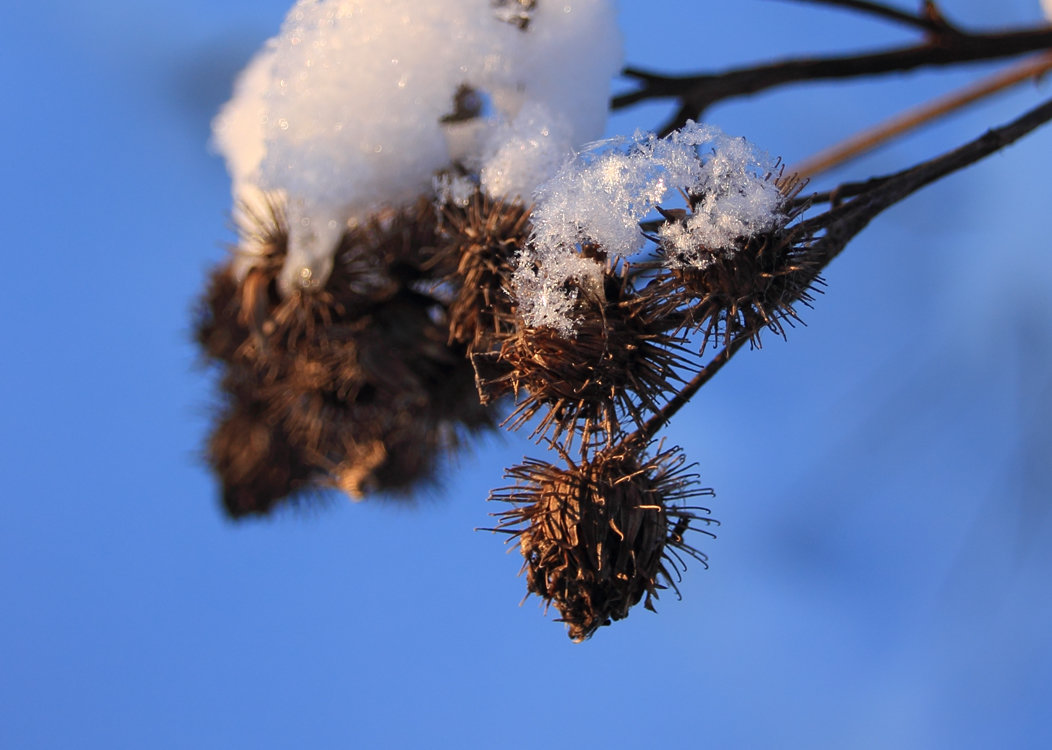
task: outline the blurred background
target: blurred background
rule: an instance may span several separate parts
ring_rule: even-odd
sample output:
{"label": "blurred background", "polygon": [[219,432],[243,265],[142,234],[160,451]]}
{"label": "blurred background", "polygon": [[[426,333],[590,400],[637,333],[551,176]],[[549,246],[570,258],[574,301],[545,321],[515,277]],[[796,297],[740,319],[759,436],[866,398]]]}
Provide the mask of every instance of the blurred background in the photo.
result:
{"label": "blurred background", "polygon": [[[518,434],[478,443],[447,470],[443,486],[412,504],[352,503],[341,497],[239,525],[224,520],[213,480],[199,458],[215,393],[190,340],[190,313],[207,271],[229,240],[229,185],[222,162],[208,151],[209,123],[250,54],[280,26],[288,0],[81,2],[7,0],[4,5],[3,208],[11,282],[0,296],[3,333],[0,532],[0,746],[9,748],[548,747],[562,746],[932,748],[1049,747],[1052,694],[1052,322],[1048,310],[1052,271],[1048,224],[1052,126],[911,198],[875,221],[826,272],[828,288],[785,342],[768,334],[760,351],[743,351],[677,418],[665,434],[696,462],[721,527],[717,541],[701,541],[712,568],[692,567],[674,594],[576,646],[525,591],[518,554],[490,532],[485,498],[506,467],[542,451]],[[621,2],[628,63],[662,71],[712,70],[795,54],[867,49],[915,40],[900,28],[840,11],[775,0],[643,3]],[[719,105],[706,119],[794,162],[870,124],[1002,66],[980,64],[954,73],[923,72],[871,82],[809,85]],[[815,181],[814,188],[894,171],[970,140],[1052,96],[1049,81],[1022,86]],[[1038,0],[944,0],[943,11],[961,25],[988,28],[1039,22]],[[613,116],[611,134],[658,126],[670,112],[659,103]]]}

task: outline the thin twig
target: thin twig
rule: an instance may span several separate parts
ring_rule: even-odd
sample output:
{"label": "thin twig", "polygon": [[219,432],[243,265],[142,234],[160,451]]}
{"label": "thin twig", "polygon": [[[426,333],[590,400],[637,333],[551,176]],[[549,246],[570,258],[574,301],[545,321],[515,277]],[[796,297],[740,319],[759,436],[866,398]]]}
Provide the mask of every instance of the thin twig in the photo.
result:
{"label": "thin twig", "polygon": [[[851,200],[804,222],[799,226],[825,230],[809,249],[810,263],[802,263],[812,278],[816,277],[872,219],[891,206],[938,179],[964,168],[1009,145],[1052,119],[1052,99],[1008,124],[990,131],[957,149],[890,176],[866,183],[871,188],[861,192]],[[740,332],[672,398],[642,426],[626,438],[626,444],[645,444],[650,442],[661,428],[763,327],[761,323]],[[797,288],[805,289],[809,286],[804,283]]]}
{"label": "thin twig", "polygon": [[944,96],[899,114],[824,150],[788,168],[787,173],[795,173],[802,177],[812,177],[851,160],[871,151],[887,141],[998,92],[1041,75],[1052,69],[1052,53],[1026,59],[1017,65]]}
{"label": "thin twig", "polygon": [[1040,27],[988,34],[961,34],[939,39],[931,39],[922,44],[860,55],[798,58],[715,73],[669,76],[632,68],[625,69],[625,75],[639,80],[643,85],[637,90],[616,96],[611,104],[614,109],[624,108],[651,99],[671,98],[680,101],[680,107],[660,132],[667,133],[683,125],[687,120],[699,118],[708,107],[722,100],[749,95],[780,86],[805,81],[844,79],[908,71],[924,67],[933,67],[1006,58],[1052,48],[1052,29],[1044,25]]}
{"label": "thin twig", "polygon": [[749,334],[739,334],[717,354],[672,398],[656,413],[649,418],[640,428],[626,438],[625,444],[639,443],[644,445],[650,442],[656,434],[697,392],[701,387],[715,376],[719,371],[750,338]]}
{"label": "thin twig", "polygon": [[957,29],[948,23],[934,7],[934,3],[925,3],[926,12],[922,14],[914,14],[880,3],[863,0],[782,0],[792,2],[803,2],[819,5],[829,5],[870,14],[934,34],[955,33],[961,33]]}
{"label": "thin twig", "polygon": [[954,172],[958,171],[1007,146],[1052,119],[1052,99],[1007,124],[991,130],[978,138],[950,152],[880,180],[871,190],[862,193],[831,212],[836,214],[836,219],[826,226],[826,233],[812,246],[812,258],[819,261],[816,265],[820,271],[839,254],[850,240],[880,213],[922,188]]}

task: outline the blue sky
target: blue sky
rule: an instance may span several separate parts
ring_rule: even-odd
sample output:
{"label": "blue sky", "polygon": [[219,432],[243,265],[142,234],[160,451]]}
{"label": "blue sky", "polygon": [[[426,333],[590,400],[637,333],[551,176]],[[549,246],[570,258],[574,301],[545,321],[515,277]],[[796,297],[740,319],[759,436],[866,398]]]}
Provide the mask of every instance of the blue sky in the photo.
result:
{"label": "blue sky", "polygon": [[[704,543],[712,569],[692,568],[674,595],[575,646],[524,592],[517,555],[488,532],[486,496],[506,467],[540,451],[517,434],[478,444],[447,471],[443,488],[409,505],[353,504],[340,497],[243,525],[222,519],[212,479],[198,458],[214,393],[190,343],[189,314],[208,268],[223,257],[230,189],[221,161],[207,152],[208,124],[241,64],[282,21],[284,2],[16,3],[5,8],[6,115],[1,119],[9,281],[0,299],[7,343],[0,378],[6,398],[0,457],[6,489],[0,502],[0,746],[16,748],[436,747],[630,746],[691,747],[1044,747],[1052,740],[1046,716],[1052,693],[1052,512],[1052,336],[1048,207],[1052,127],[914,197],[877,220],[827,271],[828,288],[786,343],[769,336],[762,351],[744,352],[681,413],[666,434],[696,461],[722,525],[718,540]],[[843,50],[907,39],[898,29],[788,2],[622,3],[628,61],[661,69],[710,69],[804,51]],[[981,74],[982,66],[951,74],[920,74],[873,83],[805,87],[720,106],[708,119],[792,162],[866,125]],[[1005,94],[845,168],[820,183],[890,172],[974,137],[1052,95],[1049,82]],[[1004,25],[1038,20],[1038,2],[945,0],[945,12],[965,23]],[[666,109],[646,106],[613,118],[611,133],[658,125]]]}

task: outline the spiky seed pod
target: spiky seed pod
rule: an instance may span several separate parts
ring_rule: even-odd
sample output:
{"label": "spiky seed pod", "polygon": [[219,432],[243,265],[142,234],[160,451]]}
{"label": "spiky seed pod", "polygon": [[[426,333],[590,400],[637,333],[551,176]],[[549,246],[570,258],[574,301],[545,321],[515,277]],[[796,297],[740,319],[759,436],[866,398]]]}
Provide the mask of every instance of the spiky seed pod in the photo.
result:
{"label": "spiky seed pod", "polygon": [[676,383],[682,382],[681,373],[695,366],[685,339],[671,332],[661,316],[662,299],[637,293],[624,266],[617,270],[607,268],[600,294],[578,294],[575,335],[569,339],[550,329],[521,326],[502,343],[499,353],[487,359],[476,357],[475,362],[483,396],[490,398],[513,392],[519,403],[507,422],[514,430],[538,418],[532,434],[563,444],[567,451],[578,437],[582,451],[613,442],[623,433],[623,425],[641,426],[648,414],[657,411]]}
{"label": "spiky seed pod", "polygon": [[526,241],[530,232],[530,209],[518,203],[498,201],[476,192],[466,206],[447,205],[443,210],[439,245],[428,264],[440,283],[453,290],[448,307],[450,340],[467,347],[468,354],[493,350],[504,337],[514,331],[516,325],[511,293],[511,280],[515,267],[515,257]]}
{"label": "spiky seed pod", "polygon": [[287,230],[279,209],[262,218],[249,239],[260,255],[239,280],[232,263],[215,271],[198,315],[197,338],[205,352],[224,367],[221,383],[230,405],[210,444],[210,462],[223,482],[225,503],[232,516],[267,512],[286,495],[321,486],[339,486],[356,498],[370,491],[399,492],[432,480],[439,455],[455,447],[461,432],[493,427],[495,421],[478,401],[473,372],[461,346],[451,345],[443,302],[416,289],[429,285],[423,261],[435,251],[437,220],[432,203],[423,201],[405,211],[384,213],[346,232],[337,251],[333,272],[324,288],[279,295],[276,281],[286,254]]}
{"label": "spiky seed pod", "polygon": [[[813,238],[808,231],[787,225],[803,211],[803,205],[788,211],[783,221],[770,231],[755,236],[738,238],[732,247],[712,248],[701,246],[693,248],[688,260],[657,238],[667,268],[648,292],[664,300],[666,316],[688,330],[702,332],[703,348],[711,341],[722,339],[724,344],[743,334],[750,337],[754,345],[760,345],[760,332],[766,327],[784,338],[785,326],[799,320],[794,304],[811,305],[815,288],[823,283],[818,274],[818,267],[807,251]],[[788,201],[800,191],[801,183],[793,176],[774,181]],[[681,211],[661,211],[669,223],[685,223],[691,214]],[[699,196],[688,196],[690,203],[697,204]]]}
{"label": "spiky seed pod", "polygon": [[266,514],[278,503],[308,487],[319,471],[304,461],[278,426],[269,422],[264,414],[265,408],[259,404],[237,402],[217,422],[209,441],[208,454],[214,469],[223,479],[222,503],[228,515],[235,518],[253,514]]}
{"label": "spiky seed pod", "polygon": [[425,267],[439,239],[437,233],[440,219],[431,198],[421,198],[409,207],[399,210],[386,209],[375,214],[367,221],[354,226],[344,235],[336,254],[336,263],[333,273],[337,279],[326,287],[333,293],[337,304],[353,308],[358,304],[387,296],[398,286],[431,286],[433,275]]}
{"label": "spiky seed pod", "polygon": [[689,529],[713,536],[704,526],[717,523],[705,508],[690,504],[696,497],[713,495],[712,490],[698,487],[696,475],[689,474],[681,452],[675,447],[647,459],[635,450],[604,451],[585,462],[562,467],[531,459],[505,472],[517,484],[494,491],[489,499],[513,504],[514,508],[493,515],[500,519],[496,530],[512,535],[523,556],[528,591],[557,608],[572,640],[580,642],[611,621],[623,619],[641,599],[651,611],[659,590],[671,587],[680,595],[676,585],[685,566],[683,556],[693,557],[707,567],[707,557],[683,539]]}

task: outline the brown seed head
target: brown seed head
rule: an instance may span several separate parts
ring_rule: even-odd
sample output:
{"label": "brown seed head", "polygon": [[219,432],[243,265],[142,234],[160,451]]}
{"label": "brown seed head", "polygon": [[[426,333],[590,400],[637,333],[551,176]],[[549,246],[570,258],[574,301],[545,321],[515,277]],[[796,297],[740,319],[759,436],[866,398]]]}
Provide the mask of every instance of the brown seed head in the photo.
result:
{"label": "brown seed head", "polygon": [[222,503],[228,515],[235,518],[251,515],[264,515],[270,512],[277,504],[307,488],[318,470],[306,463],[290,444],[280,427],[267,421],[262,404],[236,402],[217,422],[208,444],[208,455],[213,468],[223,479]]}
{"label": "brown seed head", "polygon": [[444,301],[424,291],[431,282],[423,262],[434,253],[438,216],[429,200],[404,210],[383,212],[345,232],[336,255],[333,271],[325,287],[280,295],[276,282],[284,259],[287,235],[282,213],[276,208],[252,230],[251,246],[261,248],[259,260],[238,280],[232,263],[217,270],[197,318],[197,338],[208,355],[223,367],[221,382],[231,414],[218,424],[210,446],[210,462],[222,481],[231,515],[266,512],[287,495],[314,487],[339,486],[356,497],[366,492],[401,492],[433,479],[439,456],[455,447],[462,432],[493,427],[492,416],[479,404],[472,369],[462,346],[451,345]]}
{"label": "brown seed head", "polygon": [[651,295],[636,293],[626,268],[606,270],[601,294],[579,294],[575,318],[578,322],[573,338],[564,337],[552,329],[521,326],[504,340],[498,353],[486,359],[477,357],[475,363],[484,397],[492,398],[512,391],[520,402],[507,423],[516,429],[538,417],[533,435],[563,443],[567,449],[579,437],[581,450],[615,442],[625,423],[640,427],[648,414],[658,410],[677,382],[682,382],[680,373],[695,366],[683,338],[671,332],[661,310],[664,301]]}
{"label": "brown seed head", "polygon": [[469,354],[493,350],[516,326],[511,290],[511,280],[515,267],[515,257],[530,234],[530,210],[520,204],[497,201],[476,193],[466,207],[448,206],[443,210],[440,238],[435,254],[427,263],[440,282],[453,291],[448,307],[450,340],[466,346]]}
{"label": "brown seed head", "polygon": [[697,488],[695,476],[686,473],[678,448],[647,459],[633,451],[604,451],[587,462],[560,467],[532,459],[506,473],[517,485],[494,491],[489,499],[511,503],[516,507],[495,515],[500,519],[497,529],[515,538],[524,557],[528,591],[557,608],[572,640],[583,641],[600,627],[627,616],[631,607],[645,597],[644,606],[652,610],[659,590],[670,586],[675,590],[686,554],[706,565],[706,556],[682,539],[692,522],[706,525],[715,523],[707,509],[684,504],[699,496],[713,494],[711,490]]}
{"label": "brown seed head", "polygon": [[[755,236],[737,238],[731,247],[712,248],[701,246],[693,249],[686,259],[665,244],[660,247],[666,268],[648,291],[662,301],[668,319],[678,319],[683,329],[702,332],[704,348],[710,340],[722,339],[725,345],[738,335],[747,335],[758,346],[760,333],[765,327],[784,337],[784,326],[799,320],[794,303],[811,304],[813,288],[822,284],[816,265],[807,252],[813,238],[809,231],[787,226],[806,208],[802,205],[788,210],[784,220],[771,230]],[[794,175],[772,178],[785,198],[787,207],[804,185]],[[667,223],[684,223],[691,215],[684,211],[661,211]],[[688,202],[695,206],[701,196],[688,196]]]}

